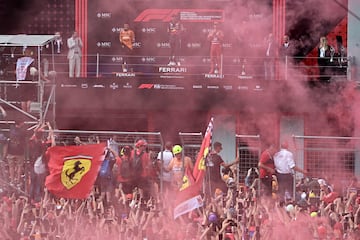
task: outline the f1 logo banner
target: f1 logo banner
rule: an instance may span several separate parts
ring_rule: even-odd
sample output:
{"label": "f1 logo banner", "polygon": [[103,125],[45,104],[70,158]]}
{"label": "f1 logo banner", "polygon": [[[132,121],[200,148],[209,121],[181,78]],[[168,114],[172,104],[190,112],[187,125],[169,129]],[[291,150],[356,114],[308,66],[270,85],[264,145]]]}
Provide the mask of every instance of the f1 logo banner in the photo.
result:
{"label": "f1 logo banner", "polygon": [[170,22],[172,15],[179,15],[181,21],[186,22],[206,22],[223,21],[224,16],[223,15],[224,10],[218,9],[145,9],[135,18],[134,22],[148,22],[153,21]]}

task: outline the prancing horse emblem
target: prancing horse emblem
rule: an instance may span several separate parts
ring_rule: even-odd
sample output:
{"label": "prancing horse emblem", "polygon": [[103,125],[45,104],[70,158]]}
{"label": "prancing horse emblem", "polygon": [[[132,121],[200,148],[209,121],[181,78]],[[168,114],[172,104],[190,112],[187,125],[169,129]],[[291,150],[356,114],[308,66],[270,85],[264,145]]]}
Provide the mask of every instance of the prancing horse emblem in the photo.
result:
{"label": "prancing horse emblem", "polygon": [[90,170],[91,164],[91,157],[85,156],[75,156],[73,157],[67,158],[65,159],[61,175],[61,181],[66,188],[70,189],[80,182],[83,176]]}

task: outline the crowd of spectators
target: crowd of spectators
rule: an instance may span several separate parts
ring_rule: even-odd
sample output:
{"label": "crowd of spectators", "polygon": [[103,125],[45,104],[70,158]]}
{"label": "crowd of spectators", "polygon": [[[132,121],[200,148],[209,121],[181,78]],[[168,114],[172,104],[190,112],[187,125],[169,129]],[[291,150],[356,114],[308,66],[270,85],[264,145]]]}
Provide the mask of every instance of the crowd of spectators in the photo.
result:
{"label": "crowd of spectators", "polygon": [[[260,240],[285,239],[289,240],[304,239],[335,240],[360,239],[360,188],[359,183],[355,177],[350,179],[347,186],[340,190],[328,179],[306,177],[297,183],[294,197],[282,198],[277,195],[277,184],[276,177],[273,178],[272,194],[264,194],[259,182],[258,176],[246,183],[230,181],[236,178],[236,165],[231,166],[230,170],[223,178],[228,187],[226,192],[217,189],[208,196],[202,195],[204,202],[204,206],[174,219],[173,214],[174,192],[161,192],[158,188],[147,185],[152,190],[140,188],[145,185],[139,185],[129,190],[125,183],[117,181],[120,173],[118,165],[114,164],[109,188],[103,193],[101,182],[96,181],[90,194],[87,199],[66,199],[54,196],[45,187],[34,196],[29,195],[21,185],[11,185],[3,178],[1,182],[0,225],[0,239],[8,240],[13,239],[82,239],[86,240],[105,239],[235,239],[249,240],[253,239]],[[86,144],[76,137],[77,144]],[[119,158],[128,150],[119,151]],[[144,146],[145,142],[138,142],[139,148]],[[151,182],[159,187],[159,182],[155,180]],[[97,142],[96,137],[91,143]]]}

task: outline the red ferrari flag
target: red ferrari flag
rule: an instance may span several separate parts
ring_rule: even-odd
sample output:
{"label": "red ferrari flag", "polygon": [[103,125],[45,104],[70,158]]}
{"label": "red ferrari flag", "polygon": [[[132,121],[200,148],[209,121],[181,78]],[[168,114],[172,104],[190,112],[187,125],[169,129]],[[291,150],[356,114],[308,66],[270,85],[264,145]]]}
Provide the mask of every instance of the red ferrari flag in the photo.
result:
{"label": "red ferrari flag", "polygon": [[193,171],[193,176],[196,181],[196,182],[204,180],[203,179],[206,167],[206,159],[208,155],[210,152],[212,136],[213,128],[213,118],[211,118],[206,131],[205,134],[204,138],[202,142],[201,147],[196,160]]}
{"label": "red ferrari flag", "polygon": [[196,160],[193,171],[193,176],[194,182],[188,182],[188,184],[185,188],[183,184],[183,188],[177,193],[175,206],[174,211],[174,219],[204,205],[203,204],[202,198],[200,195],[205,171],[206,167],[205,162],[207,157],[210,152],[212,136],[213,128],[213,119],[212,117],[206,131],[205,136],[202,142],[201,147]]}
{"label": "red ferrari flag", "polygon": [[55,146],[50,148],[47,153],[49,158],[48,166],[50,174],[46,177],[45,185],[49,192],[50,192],[56,196],[71,199],[83,199],[87,198],[97,177],[101,164],[104,159],[106,144],[102,143],[103,144],[93,144],[77,146]]}
{"label": "red ferrari flag", "polygon": [[184,190],[185,189],[195,183],[195,179],[194,179],[190,168],[188,167],[186,167],[184,175],[182,181],[182,186],[180,187],[180,191]]}

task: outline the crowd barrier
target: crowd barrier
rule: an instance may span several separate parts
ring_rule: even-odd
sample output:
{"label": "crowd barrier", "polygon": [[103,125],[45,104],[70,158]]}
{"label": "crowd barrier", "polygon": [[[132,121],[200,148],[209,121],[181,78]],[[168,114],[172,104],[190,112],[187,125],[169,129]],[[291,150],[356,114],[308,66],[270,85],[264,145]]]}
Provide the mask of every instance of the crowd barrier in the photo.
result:
{"label": "crowd barrier", "polygon": [[[360,177],[360,139],[353,137],[299,136],[293,136],[294,147],[289,150],[293,152],[297,165],[309,171],[309,177],[316,178],[323,178],[328,179],[344,186],[344,192],[349,180],[354,176]],[[120,147],[127,146],[133,147],[135,142],[139,139],[145,139],[148,143],[148,149],[151,159],[155,162],[159,152],[163,151],[165,144],[161,132],[130,132],[108,131],[91,131],[69,130],[54,130],[56,145],[72,145],[79,144],[78,140],[83,144],[94,143],[98,141],[111,143]],[[237,135],[235,136],[236,142],[235,150],[240,158],[240,162],[234,169],[236,181],[242,185],[245,185],[245,179],[248,173],[248,170],[252,168],[257,169],[259,159],[261,152],[261,135]],[[184,155],[188,156],[195,162],[203,137],[201,133],[189,133],[179,132],[180,143],[183,147],[184,151]],[[295,178],[297,183],[304,177],[301,173],[296,173]],[[3,136],[7,136],[9,130],[2,127],[1,132]],[[29,163],[28,154],[27,156],[27,163]],[[25,168],[30,169],[31,165]],[[25,175],[30,174],[25,171]],[[24,191],[28,191],[25,187]],[[28,148],[27,153],[30,153]]]}

